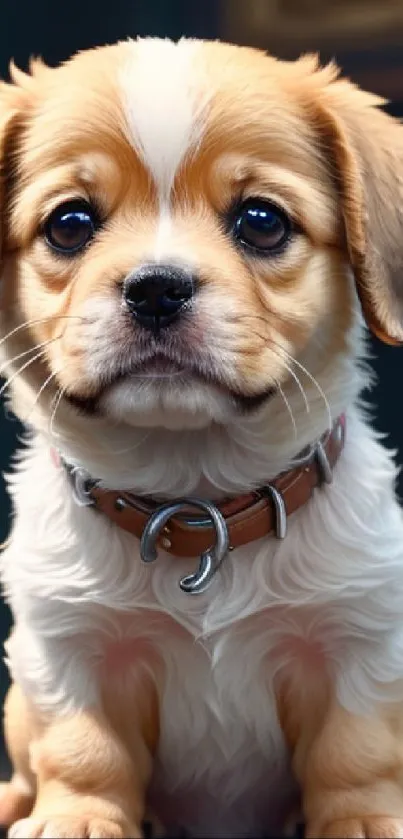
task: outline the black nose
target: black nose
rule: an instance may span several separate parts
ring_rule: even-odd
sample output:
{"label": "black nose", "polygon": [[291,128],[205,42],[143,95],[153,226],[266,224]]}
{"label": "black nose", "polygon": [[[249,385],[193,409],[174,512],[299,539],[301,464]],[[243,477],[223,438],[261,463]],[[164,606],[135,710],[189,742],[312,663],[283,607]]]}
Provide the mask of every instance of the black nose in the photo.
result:
{"label": "black nose", "polygon": [[154,331],[169,325],[189,303],[193,296],[195,286],[191,275],[179,267],[158,265],[144,265],[128,276],[124,282],[123,291],[124,300],[130,311],[141,325]]}

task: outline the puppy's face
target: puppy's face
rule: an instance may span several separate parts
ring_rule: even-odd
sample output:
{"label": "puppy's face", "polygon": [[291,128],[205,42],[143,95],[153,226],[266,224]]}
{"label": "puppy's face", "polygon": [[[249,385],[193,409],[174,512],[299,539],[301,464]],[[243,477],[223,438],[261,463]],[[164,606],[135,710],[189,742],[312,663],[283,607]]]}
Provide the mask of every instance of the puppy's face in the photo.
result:
{"label": "puppy's face", "polygon": [[[387,118],[373,110],[370,98],[335,80],[333,70],[316,71],[312,60],[286,65],[253,51],[211,43],[142,41],[83,53],[55,71],[37,65],[32,78],[16,73],[16,86],[2,88],[5,156],[11,173],[5,185],[7,208],[4,253],[4,312],[12,326],[31,322],[23,334],[28,346],[38,347],[39,356],[25,371],[55,391],[85,414],[97,414],[138,426],[199,427],[215,421],[224,423],[272,398],[293,374],[293,359],[315,342],[324,359],[345,350],[345,339],[353,319],[354,298],[350,281],[351,268],[355,271],[366,309],[379,327],[400,339],[402,335],[393,272],[381,247],[382,275],[366,257],[370,247],[367,186],[359,177],[363,159],[379,165],[378,140]],[[375,125],[374,150],[368,149],[365,134],[372,119]],[[367,172],[375,198],[380,194]]]}

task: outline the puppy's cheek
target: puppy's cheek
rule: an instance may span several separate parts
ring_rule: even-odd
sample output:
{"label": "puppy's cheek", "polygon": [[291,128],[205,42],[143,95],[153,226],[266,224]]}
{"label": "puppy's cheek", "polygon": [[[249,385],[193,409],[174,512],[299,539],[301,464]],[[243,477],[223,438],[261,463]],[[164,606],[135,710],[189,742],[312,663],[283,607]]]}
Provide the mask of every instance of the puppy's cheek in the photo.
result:
{"label": "puppy's cheek", "polygon": [[307,348],[313,342],[320,346],[324,355],[333,355],[343,351],[346,336],[354,321],[354,299],[352,286],[342,257],[325,249],[318,249],[313,251],[302,272],[282,290],[270,291],[266,310],[266,343],[251,335],[251,347],[250,358],[246,358],[242,370],[246,380],[251,381],[253,374],[265,382],[272,376],[281,384],[290,376],[289,367]]}
{"label": "puppy's cheek", "polygon": [[119,348],[119,342],[125,337],[118,318],[118,304],[113,294],[103,300],[103,307],[97,306],[97,298],[90,293],[84,303],[72,296],[66,315],[56,320],[56,333],[46,348],[49,365],[60,384],[69,393],[79,395],[85,398],[94,396],[98,392],[102,378],[106,373],[111,360],[115,358]]}

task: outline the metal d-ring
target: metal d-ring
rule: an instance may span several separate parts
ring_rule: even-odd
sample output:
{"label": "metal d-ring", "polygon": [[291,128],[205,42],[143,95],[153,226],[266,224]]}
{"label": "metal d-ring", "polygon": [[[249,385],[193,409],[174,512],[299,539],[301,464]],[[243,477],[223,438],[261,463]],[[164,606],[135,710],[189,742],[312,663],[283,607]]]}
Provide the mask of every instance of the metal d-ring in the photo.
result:
{"label": "metal d-ring", "polygon": [[229,549],[229,539],[227,526],[224,518],[215,505],[208,501],[196,498],[184,498],[174,502],[169,502],[159,507],[149,518],[142,535],[140,545],[141,559],[147,563],[154,562],[157,558],[157,541],[160,533],[170,519],[186,507],[194,507],[207,513],[213,524],[216,532],[216,541],[213,546],[201,554],[197,570],[193,573],[182,578],[179,583],[180,588],[185,592],[191,594],[203,593],[207,588]]}
{"label": "metal d-ring", "polygon": [[72,484],[73,497],[77,505],[82,507],[93,506],[95,502],[91,495],[91,491],[97,483],[91,479],[86,471],[80,467],[72,466],[67,466],[67,470]]}
{"label": "metal d-ring", "polygon": [[315,451],[315,455],[319,469],[322,481],[327,484],[332,483],[333,478],[332,469],[324,447],[320,440],[316,445]]}
{"label": "metal d-ring", "polygon": [[272,485],[268,484],[262,488],[261,493],[269,497],[273,504],[275,516],[275,532],[276,538],[281,540],[285,538],[287,531],[287,511],[283,497],[279,490]]}

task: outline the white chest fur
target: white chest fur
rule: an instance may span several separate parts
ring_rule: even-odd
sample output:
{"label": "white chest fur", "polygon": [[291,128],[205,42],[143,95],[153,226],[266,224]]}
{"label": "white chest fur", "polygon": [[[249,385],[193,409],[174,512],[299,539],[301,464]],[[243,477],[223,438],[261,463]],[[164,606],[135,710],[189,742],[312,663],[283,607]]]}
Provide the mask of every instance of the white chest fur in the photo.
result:
{"label": "white chest fur", "polygon": [[[214,812],[214,824],[220,819],[213,800],[221,800],[222,835],[232,835],[241,822],[237,809],[247,814],[243,831],[255,832],[272,787],[278,800],[278,779],[286,771],[287,757],[277,719],[274,695],[274,675],[310,663],[312,679],[319,662],[333,681],[341,703],[355,710],[402,693],[403,657],[403,517],[392,493],[394,470],[390,458],[355,412],[349,417],[347,443],[330,487],[317,491],[311,502],[291,518],[287,538],[281,543],[271,539],[236,550],[226,560],[208,592],[194,599],[179,591],[178,576],[195,565],[163,556],[151,567],[140,564],[136,541],[94,512],[74,507],[62,473],[55,469],[44,446],[34,448],[11,486],[18,514],[13,539],[3,558],[2,575],[16,619],[16,629],[8,650],[12,673],[36,704],[53,711],[82,707],[98,701],[97,664],[109,643],[141,638],[154,647],[164,661],[166,675],[161,694],[162,732],[154,787],[160,794],[180,797],[183,811],[192,799],[193,822],[198,809],[188,792],[203,796],[198,813]],[[192,825],[195,834],[205,835],[209,825],[204,821]]]}

